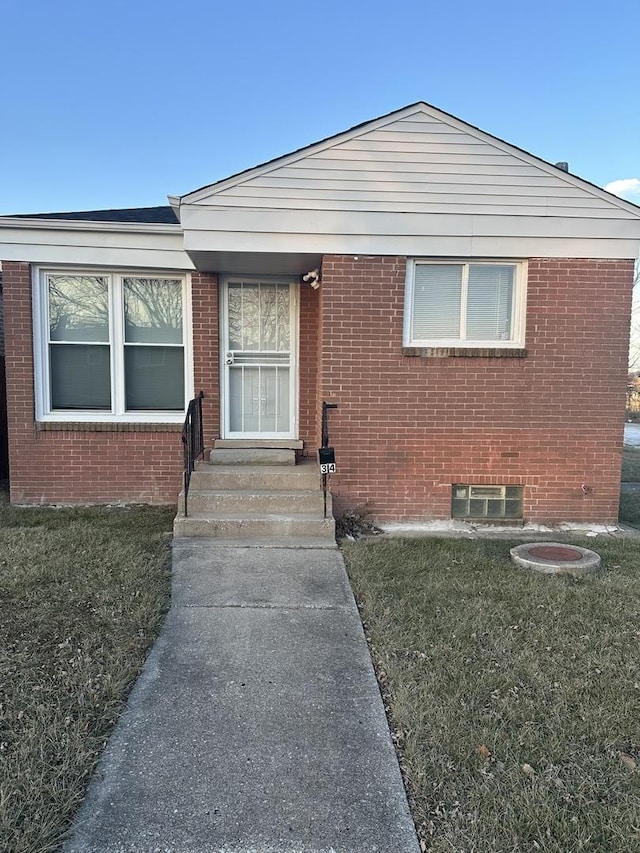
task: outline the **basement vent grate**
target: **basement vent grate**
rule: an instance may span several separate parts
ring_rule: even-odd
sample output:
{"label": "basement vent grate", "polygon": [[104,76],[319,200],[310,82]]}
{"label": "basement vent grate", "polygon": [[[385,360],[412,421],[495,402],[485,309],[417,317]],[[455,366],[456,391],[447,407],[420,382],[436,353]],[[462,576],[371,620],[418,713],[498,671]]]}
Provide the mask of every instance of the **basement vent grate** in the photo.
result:
{"label": "basement vent grate", "polygon": [[452,484],[452,508],[451,513],[453,518],[468,519],[521,519],[523,512],[523,486],[494,486],[462,484]]}

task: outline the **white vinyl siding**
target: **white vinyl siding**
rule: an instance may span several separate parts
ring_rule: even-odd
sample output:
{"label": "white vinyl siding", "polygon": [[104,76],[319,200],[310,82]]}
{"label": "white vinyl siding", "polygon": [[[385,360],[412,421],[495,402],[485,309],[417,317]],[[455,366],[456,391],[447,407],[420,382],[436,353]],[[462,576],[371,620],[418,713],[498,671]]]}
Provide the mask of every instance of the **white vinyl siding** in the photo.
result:
{"label": "white vinyl siding", "polygon": [[404,346],[443,347],[522,347],[524,343],[525,265],[499,262],[439,262],[410,260],[407,265]]}
{"label": "white vinyl siding", "polygon": [[628,213],[595,194],[591,195],[553,171],[546,172],[529,161],[529,156],[491,138],[479,131],[473,135],[441,120],[416,113],[352,137],[287,164],[274,167],[218,191],[213,198],[202,202],[231,207],[283,208],[301,201],[306,209],[412,211],[418,213],[492,213],[497,215],[592,216],[607,218],[628,218]]}
{"label": "white vinyl siding", "polygon": [[111,223],[0,217],[0,253],[4,259],[20,261],[27,257],[32,264],[81,267],[138,268],[189,271],[195,267],[184,249],[184,237],[180,225]]}
{"label": "white vinyl siding", "polygon": [[179,422],[183,419],[187,397],[191,389],[187,370],[190,360],[187,345],[189,339],[188,320],[189,316],[186,280],[181,276],[57,270],[37,271],[34,281],[34,323],[37,417],[42,420],[71,421]]}
{"label": "white vinyl siding", "polygon": [[228,270],[235,254],[245,251],[249,241],[253,253],[353,254],[437,257],[498,257],[510,260],[525,257],[627,258],[637,255],[640,231],[638,214],[631,205],[523,151],[424,104],[418,104],[192,193],[181,200],[180,213],[188,253]]}

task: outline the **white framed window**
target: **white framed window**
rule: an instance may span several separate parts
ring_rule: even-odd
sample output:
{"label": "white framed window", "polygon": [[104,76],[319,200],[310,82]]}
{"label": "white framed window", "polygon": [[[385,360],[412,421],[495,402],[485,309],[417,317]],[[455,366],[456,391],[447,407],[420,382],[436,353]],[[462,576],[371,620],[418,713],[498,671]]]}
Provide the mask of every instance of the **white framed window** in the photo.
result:
{"label": "white framed window", "polygon": [[420,260],[411,258],[407,263],[404,327],[404,345],[430,347],[520,348],[524,346],[526,293],[526,262],[499,261]]}
{"label": "white framed window", "polygon": [[36,395],[36,416],[38,420],[72,421],[179,422],[183,419],[187,400],[191,397],[189,329],[190,310],[186,277],[182,275],[133,272],[38,269],[34,278],[34,336]]}

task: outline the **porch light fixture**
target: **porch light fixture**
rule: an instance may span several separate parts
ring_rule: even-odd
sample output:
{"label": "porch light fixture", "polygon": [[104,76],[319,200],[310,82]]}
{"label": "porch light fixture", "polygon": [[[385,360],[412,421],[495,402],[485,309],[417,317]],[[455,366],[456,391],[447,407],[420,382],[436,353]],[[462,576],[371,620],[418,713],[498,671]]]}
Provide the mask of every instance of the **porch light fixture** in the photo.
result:
{"label": "porch light fixture", "polygon": [[320,286],[320,270],[321,269],[317,268],[308,272],[302,276],[303,281],[309,283],[314,290],[317,290]]}

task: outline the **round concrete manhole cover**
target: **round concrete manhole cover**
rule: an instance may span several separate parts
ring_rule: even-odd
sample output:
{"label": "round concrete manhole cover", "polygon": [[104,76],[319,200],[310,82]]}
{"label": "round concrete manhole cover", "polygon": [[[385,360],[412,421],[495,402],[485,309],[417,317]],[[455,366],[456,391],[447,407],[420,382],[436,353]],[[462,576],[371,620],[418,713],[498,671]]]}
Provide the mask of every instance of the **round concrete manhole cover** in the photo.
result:
{"label": "round concrete manhole cover", "polygon": [[528,552],[529,555],[537,558],[541,558],[547,561],[561,562],[581,560],[583,555],[579,551],[574,548],[560,545],[551,545],[541,545],[529,547]]}
{"label": "round concrete manhole cover", "polygon": [[596,552],[577,546],[552,543],[530,543],[516,546],[510,550],[512,560],[517,564],[527,568],[544,573],[566,573],[576,575],[580,575],[595,571],[601,564],[601,558]]}

